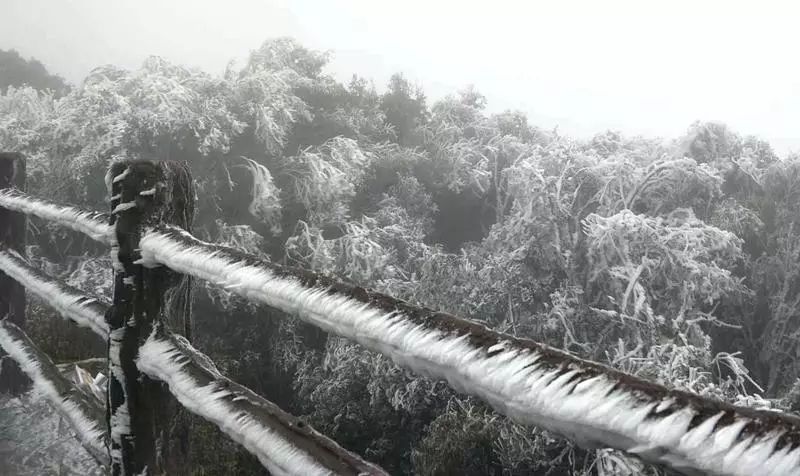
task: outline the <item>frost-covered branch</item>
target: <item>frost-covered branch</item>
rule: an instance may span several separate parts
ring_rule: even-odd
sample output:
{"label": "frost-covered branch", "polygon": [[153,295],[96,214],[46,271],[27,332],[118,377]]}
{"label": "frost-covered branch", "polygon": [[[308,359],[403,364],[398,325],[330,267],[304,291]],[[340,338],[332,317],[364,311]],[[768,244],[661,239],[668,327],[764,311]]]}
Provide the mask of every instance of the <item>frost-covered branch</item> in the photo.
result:
{"label": "frost-covered branch", "polygon": [[584,446],[616,448],[682,472],[724,475],[800,475],[800,418],[786,414],[740,407],[685,392],[669,389],[533,341],[494,332],[481,325],[445,313],[440,313],[309,272],[269,263],[235,250],[202,242],[182,230],[163,228],[147,233],[140,242],[142,265],[154,267],[161,265],[215,283],[250,299],[290,313],[327,331],[348,338],[390,357],[398,364],[424,375],[447,380],[454,389],[478,396],[499,411],[522,423],[533,424],[561,434]]}
{"label": "frost-covered branch", "polygon": [[99,464],[108,467],[109,461],[105,428],[104,411],[95,401],[62,375],[52,361],[34,345],[21,329],[7,320],[0,320],[0,345],[7,354],[17,362],[22,370],[33,382],[35,386],[69,422],[77,438],[86,449]]}
{"label": "frost-covered branch", "polygon": [[104,339],[108,338],[109,329],[104,317],[109,304],[97,298],[88,296],[83,292],[56,279],[31,266],[23,257],[13,250],[0,250],[0,270],[21,284],[28,290],[50,305],[64,317],[73,321],[80,326],[89,328]]}
{"label": "frost-covered branch", "polygon": [[18,212],[48,220],[82,233],[99,242],[109,244],[112,229],[109,225],[107,215],[100,213],[80,210],[75,208],[52,203],[33,197],[14,189],[0,190],[0,206]]}
{"label": "frost-covered branch", "polygon": [[152,334],[139,350],[137,365],[141,372],[168,384],[171,392],[183,406],[217,425],[227,434],[254,454],[272,474],[305,476],[338,474],[343,475],[385,475],[381,469],[344,450],[335,443],[250,390],[222,376],[209,358],[195,349],[183,338],[165,333],[160,326],[156,326]]}

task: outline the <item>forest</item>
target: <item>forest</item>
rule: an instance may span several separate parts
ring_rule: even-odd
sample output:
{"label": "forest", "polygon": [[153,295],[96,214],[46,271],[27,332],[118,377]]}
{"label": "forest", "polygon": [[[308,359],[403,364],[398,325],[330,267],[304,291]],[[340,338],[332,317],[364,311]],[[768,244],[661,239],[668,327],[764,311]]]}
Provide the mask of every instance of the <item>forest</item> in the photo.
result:
{"label": "forest", "polygon": [[[152,57],[134,71],[107,65],[96,68],[79,84],[69,84],[13,52],[0,52],[0,150],[25,154],[29,194],[94,210],[108,210],[104,177],[109,163],[122,158],[187,161],[197,184],[197,206],[192,233],[199,238],[232,246],[272,261],[311,269],[418,304],[464,316],[511,335],[533,339],[665,385],[746,406],[800,411],[800,155],[778,156],[767,142],[715,122],[693,122],[679,138],[628,137],[610,130],[582,140],[537,127],[521,111],[489,112],[486,98],[471,86],[434,102],[400,73],[381,88],[357,74],[345,85],[325,71],[331,54],[308,49],[291,38],[275,38],[253,50],[244,65],[232,63],[218,76]],[[617,451],[583,449],[542,430],[521,426],[440,382],[406,373],[385,357],[198,281],[194,292],[194,345],[210,356],[225,374],[298,416],[345,447],[395,474],[448,475],[561,475],[664,474]],[[108,297],[111,290],[110,258],[89,239],[33,219],[29,232],[29,254],[38,265],[77,287]],[[267,474],[256,459],[209,424],[196,419],[190,432],[191,474]],[[34,299],[29,302],[28,332],[54,359],[72,361],[105,355],[105,344],[90,332],[71,327]]]}

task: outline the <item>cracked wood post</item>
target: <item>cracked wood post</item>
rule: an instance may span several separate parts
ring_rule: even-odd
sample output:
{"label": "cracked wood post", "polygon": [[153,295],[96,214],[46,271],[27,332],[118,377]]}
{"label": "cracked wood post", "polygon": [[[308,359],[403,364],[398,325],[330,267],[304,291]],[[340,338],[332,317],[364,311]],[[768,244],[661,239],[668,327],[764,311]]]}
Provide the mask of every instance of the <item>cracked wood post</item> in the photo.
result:
{"label": "cracked wood post", "polygon": [[[25,310],[26,300],[24,287],[5,274],[0,271],[0,319],[6,318],[19,327],[25,329]],[[8,210],[0,206],[0,248],[9,248],[25,255],[27,218],[24,214]],[[0,152],[0,189],[13,188],[24,191],[26,183],[26,165],[24,155],[17,153]],[[7,392],[14,394],[19,394],[26,388],[29,381],[16,364],[0,350],[0,393]]]}
{"label": "cracked wood post", "polygon": [[143,161],[117,161],[109,169],[107,184],[111,197],[111,225],[115,228],[112,255],[115,270],[113,307],[106,318],[110,328],[109,349],[109,379],[107,416],[111,439],[112,475],[161,474],[187,474],[188,428],[185,414],[170,394],[166,385],[140,374],[135,364],[139,348],[151,333],[155,322],[163,322],[174,331],[190,334],[190,278],[172,272],[166,267],[148,269],[138,264],[140,239],[149,227],[170,224],[189,230],[194,210],[194,188],[186,163]]}

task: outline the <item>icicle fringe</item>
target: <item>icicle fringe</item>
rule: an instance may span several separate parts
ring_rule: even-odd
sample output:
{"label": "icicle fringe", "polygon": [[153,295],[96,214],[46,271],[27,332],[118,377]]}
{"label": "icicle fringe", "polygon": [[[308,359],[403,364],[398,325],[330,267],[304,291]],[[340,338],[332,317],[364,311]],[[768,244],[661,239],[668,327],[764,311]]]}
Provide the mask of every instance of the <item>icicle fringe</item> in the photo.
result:
{"label": "icicle fringe", "polygon": [[104,412],[89,396],[84,394],[77,386],[61,375],[57,368],[47,356],[36,349],[30,340],[19,327],[7,320],[0,320],[0,345],[7,354],[18,363],[23,372],[32,380],[35,386],[70,424],[75,433],[76,437],[97,462],[108,468],[109,464],[105,427],[103,416]]}
{"label": "icicle fringe", "polygon": [[[140,241],[142,266],[163,266],[220,285],[249,299],[272,306],[337,335],[346,337],[392,358],[399,365],[424,375],[445,380],[456,390],[475,395],[520,423],[539,426],[563,435],[586,447],[608,447],[626,451],[643,459],[687,474],[787,476],[800,476],[800,418],[791,415],[736,406],[654,384],[532,341],[497,333],[475,323],[426,309],[308,272],[273,264],[225,247],[205,243],[178,229],[167,227],[148,232]],[[170,352],[159,346],[158,352]]]}
{"label": "icicle fringe", "polygon": [[272,403],[222,376],[208,357],[202,354],[178,336],[167,335],[157,326],[139,351],[137,366],[144,374],[167,383],[172,393],[184,407],[217,425],[220,429],[255,455],[271,474],[303,476],[342,474],[362,475],[386,475],[383,471],[340,448],[336,444],[282,411]]}
{"label": "icicle fringe", "polygon": [[72,207],[59,205],[35,198],[17,190],[11,189],[2,189],[0,193],[0,207],[48,220],[82,233],[99,242],[109,244],[112,229],[109,225],[107,215],[95,212],[83,211]]}
{"label": "icicle fringe", "polygon": [[82,291],[60,282],[31,266],[26,259],[13,250],[0,250],[0,270],[15,280],[52,307],[64,317],[71,320],[80,326],[89,328],[104,339],[108,338],[109,329],[105,319],[105,313],[110,305],[98,298],[87,296]]}

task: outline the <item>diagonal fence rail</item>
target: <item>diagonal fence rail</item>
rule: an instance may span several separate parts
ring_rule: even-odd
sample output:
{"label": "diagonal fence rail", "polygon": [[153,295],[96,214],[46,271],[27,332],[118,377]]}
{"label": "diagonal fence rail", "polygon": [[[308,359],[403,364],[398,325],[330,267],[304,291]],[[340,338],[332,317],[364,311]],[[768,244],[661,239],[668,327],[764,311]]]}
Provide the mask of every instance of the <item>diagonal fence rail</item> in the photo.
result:
{"label": "diagonal fence rail", "polygon": [[105,428],[105,410],[93,396],[87,394],[76,385],[63,376],[49,357],[38,349],[21,329],[7,320],[0,320],[0,345],[19,365],[35,386],[70,424],[77,438],[91,456],[104,467],[109,467],[109,458],[107,450],[108,440]]}
{"label": "diagonal fence rail", "polygon": [[[164,172],[158,164],[136,162],[115,165],[122,171],[109,182],[117,185],[133,177],[136,197],[115,205],[109,220],[114,226],[100,224],[107,216],[62,206],[30,197],[19,191],[0,190],[0,208],[19,213],[29,213],[83,233],[112,247],[116,274],[115,301],[113,305],[84,293],[33,267],[19,252],[0,246],[0,275],[13,279],[74,323],[89,328],[109,342],[110,379],[106,402],[102,405],[96,399],[63,376],[53,362],[35,346],[23,330],[6,319],[0,320],[0,345],[67,420],[76,436],[91,455],[112,474],[159,474],[164,472],[153,466],[135,466],[144,460],[138,457],[153,440],[137,438],[142,426],[125,403],[141,403],[147,391],[147,378],[138,377],[128,382],[121,405],[114,406],[114,378],[124,380],[129,369],[122,368],[128,361],[145,375],[159,380],[186,408],[212,422],[255,455],[274,475],[386,475],[382,469],[349,452],[267,400],[221,375],[210,359],[192,347],[185,338],[167,330],[159,309],[146,335],[136,335],[134,352],[128,356],[121,345],[126,333],[142,330],[141,323],[152,309],[141,282],[149,280],[156,285],[172,286],[176,283],[163,273],[137,273],[132,261],[138,252],[123,241],[137,235],[141,217],[130,217],[140,209],[153,208],[151,200],[166,199],[180,203],[181,197],[172,196],[175,188],[166,188],[163,182],[146,183],[152,176],[137,179],[135,172],[141,169]],[[128,317],[120,325],[113,320],[121,315]],[[11,221],[0,221],[0,228],[12,226]],[[155,222],[170,222],[162,213]],[[147,309],[136,309],[143,300]],[[168,171],[181,168],[169,165]],[[164,301],[164,293],[155,297]],[[170,179],[162,174],[156,179]]]}
{"label": "diagonal fence rail", "polygon": [[60,205],[32,197],[21,191],[9,188],[0,191],[0,207],[23,214],[35,216],[44,220],[49,221],[81,233],[103,244],[109,244],[113,229],[109,224],[109,215],[97,212],[84,211],[73,207]]}
{"label": "diagonal fence rail", "polygon": [[[220,285],[252,301],[271,306],[392,358],[398,365],[425,376],[446,380],[454,389],[477,396],[516,421],[549,429],[585,446],[614,448],[686,474],[749,475],[800,475],[800,419],[789,414],[751,409],[664,387],[530,340],[498,333],[476,323],[409,303],[308,271],[277,265],[228,247],[202,242],[180,227],[167,225],[163,215],[159,219],[139,220],[134,228],[136,249],[128,249],[110,232],[110,243],[118,252],[117,276],[121,276],[120,264],[142,268],[121,278],[132,286],[135,280],[154,279],[149,273],[169,270]],[[182,406],[214,423],[253,454],[274,474],[383,474],[381,469],[361,460],[254,393],[222,376],[211,361],[180,336],[170,332],[160,314],[148,322],[146,335],[137,335],[134,360],[136,371],[166,384]],[[0,269],[49,301],[60,293],[60,312],[74,321],[103,332],[96,318],[103,304],[80,296],[73,288],[58,286],[41,274],[31,271],[21,256],[2,251]],[[112,206],[116,215],[148,208],[155,193],[140,187],[139,194],[122,201],[122,195],[113,193]],[[108,182],[117,184],[136,172],[129,164],[115,168]],[[51,210],[59,206],[36,200],[37,205]],[[146,319],[147,313],[133,314],[128,319]],[[120,421],[110,420],[111,437]],[[167,286],[175,283],[166,277],[160,283]],[[111,461],[121,456],[114,454],[112,441]],[[113,375],[114,356],[109,354]]]}
{"label": "diagonal fence rail", "polygon": [[0,270],[8,276],[15,280],[39,298],[47,302],[63,317],[70,320],[80,327],[85,327],[90,329],[103,339],[107,339],[109,333],[108,326],[105,320],[105,315],[111,304],[99,298],[88,297],[80,290],[64,283],[44,273],[32,266],[23,256],[12,250],[0,250]]}
{"label": "diagonal fence rail", "polygon": [[[137,365],[145,373],[166,383],[182,405],[213,423],[259,458],[262,464],[274,474],[313,475],[380,475],[385,474],[381,469],[348,452],[304,423],[248,389],[224,377],[209,358],[195,349],[183,338],[158,325],[140,349]],[[27,335],[15,325],[5,320],[0,320],[0,345],[22,368],[44,395],[70,422],[79,440],[96,460],[105,466],[109,464],[109,434],[105,429],[105,411],[100,404],[64,377],[48,357],[36,348]],[[35,279],[25,280],[41,290],[42,284],[51,285],[55,292],[35,294],[73,322],[87,322],[111,306],[98,298],[87,296],[32,267],[21,257],[12,255],[13,260],[0,260],[0,271],[17,275],[36,275]],[[63,302],[80,304],[64,307]],[[108,334],[101,331],[97,335],[107,338]]]}
{"label": "diagonal fence rail", "polygon": [[385,474],[381,469],[343,450],[335,443],[298,419],[283,411],[277,406],[246,388],[224,377],[209,358],[192,347],[184,338],[167,332],[159,325],[141,348],[137,364],[141,371],[168,384],[171,391],[183,406],[217,425],[220,429],[255,455],[272,474],[301,474],[310,476],[335,474],[344,475],[374,475]]}
{"label": "diagonal fence rail", "polygon": [[143,266],[163,265],[223,287],[250,299],[292,314],[331,333],[345,337],[392,358],[399,365],[426,376],[446,380],[454,389],[480,397],[494,408],[520,422],[540,426],[563,435],[586,447],[612,447],[679,471],[739,475],[771,475],[800,474],[800,418],[783,413],[753,410],[661,386],[533,341],[498,333],[474,322],[421,307],[307,271],[271,263],[229,248],[205,243],[176,228],[164,227],[148,232],[140,241]]}

